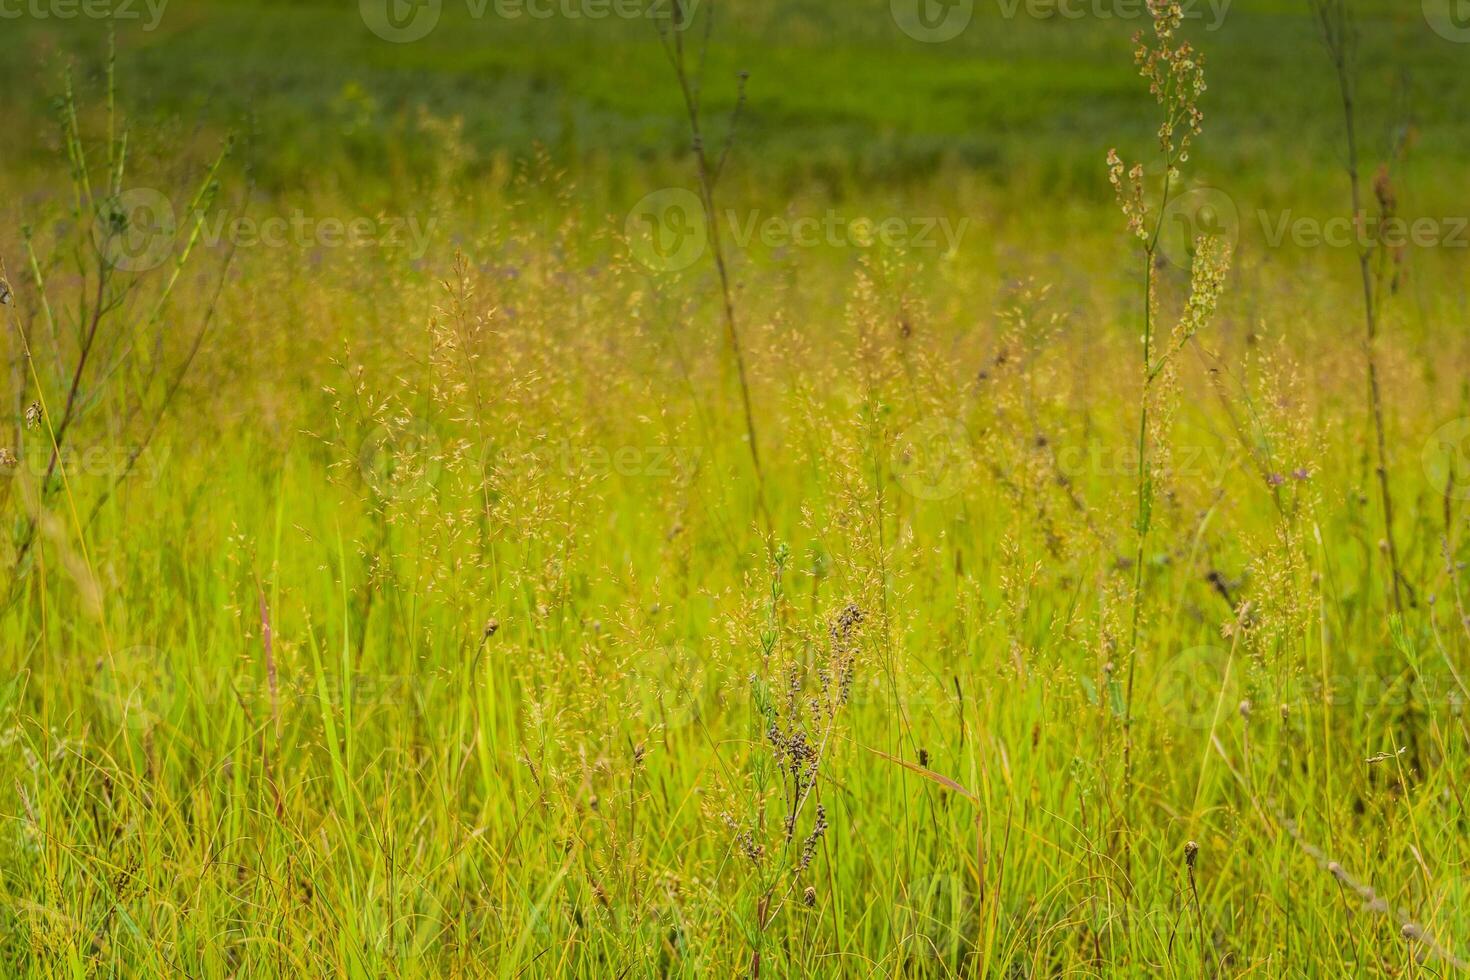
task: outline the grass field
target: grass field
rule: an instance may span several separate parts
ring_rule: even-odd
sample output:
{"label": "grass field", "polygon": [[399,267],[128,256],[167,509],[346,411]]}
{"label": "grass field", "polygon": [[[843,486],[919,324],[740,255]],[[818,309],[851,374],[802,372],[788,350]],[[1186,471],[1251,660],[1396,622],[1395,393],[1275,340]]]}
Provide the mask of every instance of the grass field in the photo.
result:
{"label": "grass field", "polygon": [[[0,739],[0,977],[1454,977],[1470,972],[1470,581],[1470,128],[1470,45],[1451,4],[1355,0],[1351,114],[1308,0],[1202,2],[1162,37],[1142,2],[976,3],[968,26],[946,41],[905,34],[902,0],[702,0],[680,39],[708,160],[702,180],[676,68],[649,19],[580,17],[600,0],[542,3],[543,19],[447,0],[432,32],[399,44],[371,30],[373,4],[199,0],[64,18],[69,0],[0,1],[0,86],[10,97],[0,181],[0,311],[7,347],[0,457]],[[1135,30],[1165,84],[1160,105],[1135,60]],[[1346,166],[1352,120],[1361,220]]]}

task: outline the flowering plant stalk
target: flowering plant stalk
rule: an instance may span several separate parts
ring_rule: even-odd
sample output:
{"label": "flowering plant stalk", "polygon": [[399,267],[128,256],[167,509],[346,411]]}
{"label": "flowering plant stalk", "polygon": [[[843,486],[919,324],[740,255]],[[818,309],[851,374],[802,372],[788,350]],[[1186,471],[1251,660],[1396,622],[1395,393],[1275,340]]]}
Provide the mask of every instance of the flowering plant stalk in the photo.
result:
{"label": "flowering plant stalk", "polygon": [[1159,312],[1156,261],[1174,186],[1181,177],[1179,166],[1189,160],[1191,141],[1202,132],[1203,115],[1198,105],[1206,89],[1203,57],[1189,42],[1175,39],[1184,15],[1179,0],[1147,0],[1153,34],[1140,31],[1134,35],[1135,61],[1164,115],[1157,134],[1163,162],[1164,179],[1156,209],[1149,206],[1144,164],[1126,165],[1115,148],[1107,156],[1109,177],[1131,232],[1142,244],[1144,294],[1135,531],[1136,546],[1128,659],[1123,697],[1125,821],[1130,821],[1132,794],[1132,726],[1135,680],[1145,597],[1145,561],[1153,508],[1156,477],[1150,451],[1157,439],[1151,413],[1156,385],[1166,373],[1173,357],[1205,326],[1215,311],[1229,265],[1229,245],[1213,235],[1193,241],[1190,297],[1166,345],[1155,338]]}

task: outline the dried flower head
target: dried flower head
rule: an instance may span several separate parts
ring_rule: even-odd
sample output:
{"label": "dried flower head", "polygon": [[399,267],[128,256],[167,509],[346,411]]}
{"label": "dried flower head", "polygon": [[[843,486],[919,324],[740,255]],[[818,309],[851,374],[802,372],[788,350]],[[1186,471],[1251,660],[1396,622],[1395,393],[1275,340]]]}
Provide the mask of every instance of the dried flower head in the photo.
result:
{"label": "dried flower head", "polygon": [[1144,171],[1141,164],[1135,164],[1131,169],[1127,168],[1115,149],[1109,149],[1107,160],[1110,182],[1114,188],[1120,206],[1128,221],[1130,233],[1145,241],[1150,237],[1145,224],[1149,209],[1144,199]]}
{"label": "dried flower head", "polygon": [[[1180,0],[1147,0],[1153,29],[1151,37],[1141,30],[1134,35],[1135,59],[1141,76],[1148,80],[1150,91],[1164,112],[1158,131],[1160,148],[1163,154],[1166,185],[1179,177],[1178,164],[1188,161],[1191,141],[1202,132],[1203,114],[1198,105],[1206,89],[1203,56],[1188,42],[1175,42],[1175,35],[1185,17]],[[1149,210],[1144,198],[1144,169],[1141,163],[1127,166],[1115,149],[1109,151],[1107,161],[1110,182],[1114,188],[1132,234],[1146,242],[1152,237],[1145,223]]]}
{"label": "dried flower head", "polygon": [[1174,36],[1183,21],[1183,8],[1179,0],[1149,0],[1148,5],[1153,24],[1153,38],[1148,40],[1140,30],[1135,36],[1135,60],[1140,69],[1140,75],[1149,81],[1150,91],[1164,111],[1164,119],[1158,131],[1159,141],[1172,175],[1174,163],[1188,161],[1190,141],[1201,132],[1203,118],[1198,103],[1206,89],[1203,57],[1188,41],[1174,45]]}
{"label": "dried flower head", "polygon": [[1397,204],[1397,195],[1388,168],[1385,164],[1380,166],[1375,175],[1373,183],[1374,192],[1380,208],[1381,218],[1385,222],[1396,214]]}

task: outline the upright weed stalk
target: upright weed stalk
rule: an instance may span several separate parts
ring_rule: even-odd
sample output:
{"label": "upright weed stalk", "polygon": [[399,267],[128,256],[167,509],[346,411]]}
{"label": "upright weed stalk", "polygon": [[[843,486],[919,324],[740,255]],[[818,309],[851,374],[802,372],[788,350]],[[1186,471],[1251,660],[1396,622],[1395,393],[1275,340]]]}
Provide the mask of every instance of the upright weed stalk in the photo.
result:
{"label": "upright weed stalk", "polygon": [[[1379,331],[1378,316],[1378,296],[1372,264],[1377,245],[1371,241],[1360,241],[1357,248],[1366,323],[1365,352],[1368,380],[1368,410],[1374,425],[1377,461],[1376,467],[1385,529],[1385,541],[1392,579],[1391,594],[1395,612],[1403,613],[1403,579],[1394,530],[1394,508],[1389,479],[1383,404],[1376,349]],[[1344,119],[1346,148],[1346,168],[1349,179],[1353,219],[1357,228],[1363,229],[1365,219],[1356,127],[1355,63],[1358,37],[1347,0],[1306,0],[1317,19],[1326,50],[1337,80]],[[1387,204],[1380,192],[1380,201]]]}
{"label": "upright weed stalk", "polygon": [[[777,946],[768,936],[783,911],[797,902],[810,909],[816,905],[817,892],[809,877],[830,826],[820,790],[831,764],[832,747],[855,684],[862,627],[867,616],[857,604],[847,604],[829,623],[823,655],[818,637],[803,636],[799,652],[783,649],[782,612],[789,602],[782,583],[790,553],[782,544],[773,553],[767,624],[761,635],[762,672],[751,676],[752,702],[760,731],[753,736],[764,739],[765,749],[753,758],[751,793],[753,810],[744,823],[729,818],[741,856],[753,866],[756,893],[749,977],[762,977],[765,953]],[[779,823],[769,818],[768,805],[779,809]]]}
{"label": "upright weed stalk", "polygon": [[[56,241],[53,255],[42,257],[31,229],[24,229],[25,264],[34,290],[21,290],[25,308],[15,306],[11,324],[23,372],[17,375],[17,404],[26,404],[26,428],[38,429],[46,463],[13,543],[11,592],[21,583],[50,499],[64,489],[80,537],[150,445],[174,401],[213,320],[233,249],[228,253],[208,303],[196,312],[195,329],[183,355],[171,366],[162,356],[165,338],[177,325],[166,322],[172,295],[202,238],[205,213],[217,194],[217,177],[230,146],[211,163],[189,202],[187,214],[192,226],[161,264],[162,286],[146,297],[142,292],[146,279],[121,261],[132,236],[142,233],[131,225],[135,217],[123,204],[129,136],[125,129],[119,134],[116,109],[115,44],[110,44],[106,78],[107,137],[105,171],[95,185],[69,73],[60,105],[62,140],[72,180],[72,234]],[[118,472],[94,500],[85,520],[77,509],[64,467],[68,446],[84,417],[109,401],[118,407],[107,427],[138,432]],[[51,302],[51,272],[59,269],[76,282],[75,321],[66,323],[67,304]],[[36,319],[47,328],[43,337],[33,327]],[[66,336],[74,339],[75,350],[68,353]],[[0,258],[0,282],[8,275]],[[17,427],[17,449],[24,433]]]}
{"label": "upright weed stalk", "polygon": [[746,359],[738,323],[715,203],[715,191],[728,159],[745,100],[746,73],[740,73],[736,103],[732,111],[726,140],[716,160],[712,160],[707,150],[701,119],[701,85],[705,55],[713,23],[713,7],[707,12],[699,65],[691,74],[686,54],[685,33],[692,15],[684,0],[672,0],[672,19],[662,29],[661,38],[677,78],[687,115],[710,248],[719,278],[728,350],[736,368],[748,446],[756,482],[757,505],[764,528],[768,552],[774,548],[774,528],[766,497],[766,483],[754,417]]}
{"label": "upright weed stalk", "polygon": [[1132,733],[1135,677],[1144,600],[1146,548],[1153,519],[1154,475],[1150,449],[1155,437],[1151,430],[1150,401],[1172,355],[1190,340],[1212,313],[1224,276],[1227,254],[1217,243],[1204,238],[1195,243],[1191,300],[1163,355],[1155,357],[1155,332],[1159,314],[1156,287],[1156,262],[1174,183],[1180,179],[1179,165],[1188,160],[1191,140],[1201,132],[1203,115],[1197,105],[1205,90],[1203,58],[1187,41],[1176,42],[1175,35],[1184,18],[1179,0],[1147,0],[1153,28],[1152,38],[1139,31],[1134,35],[1135,60],[1164,114],[1158,133],[1164,178],[1156,211],[1146,201],[1145,170],[1141,162],[1127,168],[1115,149],[1108,152],[1108,174],[1132,233],[1141,240],[1144,293],[1138,439],[1136,545],[1129,648],[1124,707],[1124,771],[1125,821],[1131,822],[1132,784]]}

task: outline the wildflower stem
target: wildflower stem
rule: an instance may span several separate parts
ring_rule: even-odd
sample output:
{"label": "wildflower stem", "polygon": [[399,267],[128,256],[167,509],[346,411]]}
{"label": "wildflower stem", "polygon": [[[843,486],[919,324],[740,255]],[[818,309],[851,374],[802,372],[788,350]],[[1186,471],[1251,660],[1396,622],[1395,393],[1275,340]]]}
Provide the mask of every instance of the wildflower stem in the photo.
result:
{"label": "wildflower stem", "polygon": [[719,278],[727,344],[736,369],[748,448],[756,481],[756,504],[764,530],[768,553],[775,548],[773,522],[766,498],[765,478],[754,415],[744,348],[738,327],[733,297],[715,203],[714,190],[728,157],[738,119],[745,101],[745,78],[742,73],[736,106],[732,114],[730,134],[717,164],[712,167],[708,158],[701,122],[699,92],[688,71],[683,33],[690,16],[682,0],[673,0],[674,22],[671,30],[672,40],[666,41],[687,114],[700,189],[700,195],[711,251]]}
{"label": "wildflower stem", "polygon": [[[1373,420],[1377,461],[1376,470],[1383,514],[1386,547],[1392,580],[1391,595],[1395,614],[1403,614],[1403,580],[1394,530],[1394,509],[1389,480],[1383,403],[1376,352],[1378,334],[1377,301],[1372,263],[1374,249],[1371,244],[1361,244],[1357,250],[1364,303],[1366,330],[1364,350],[1367,370],[1369,413]],[[1355,45],[1352,21],[1345,0],[1309,0],[1313,12],[1317,15],[1323,38],[1338,84],[1345,126],[1346,171],[1349,179],[1353,220],[1361,224],[1364,216],[1356,128],[1356,104],[1353,75],[1353,52]]]}

